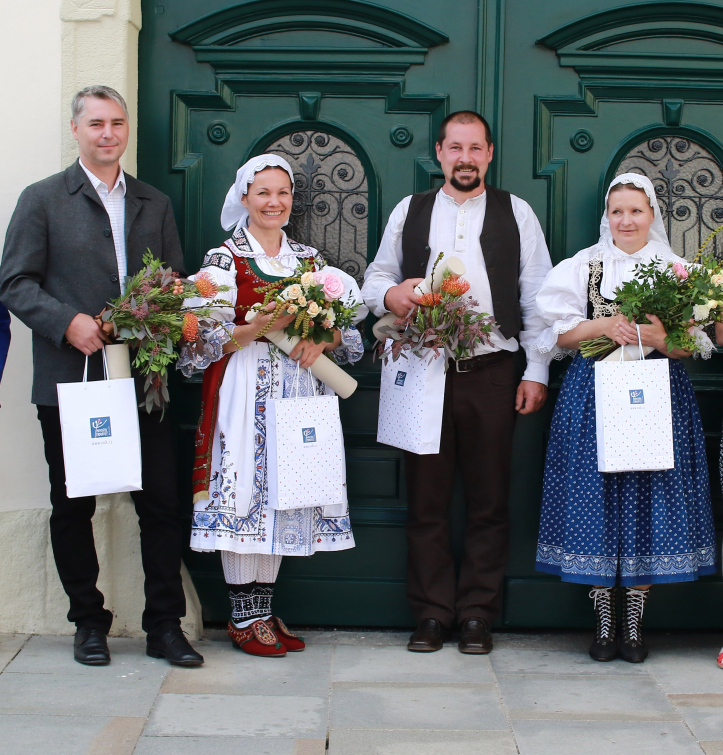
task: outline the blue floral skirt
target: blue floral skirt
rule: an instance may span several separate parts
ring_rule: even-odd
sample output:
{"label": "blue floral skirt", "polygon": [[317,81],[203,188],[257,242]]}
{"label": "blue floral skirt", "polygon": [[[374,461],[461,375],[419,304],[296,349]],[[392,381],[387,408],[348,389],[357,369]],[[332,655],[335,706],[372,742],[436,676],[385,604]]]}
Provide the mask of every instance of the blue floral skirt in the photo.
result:
{"label": "blue floral skirt", "polygon": [[697,403],[688,374],[679,360],[669,360],[675,463],[675,469],[652,472],[599,473],[597,467],[594,361],[577,355],[566,373],[553,417],[546,462],[536,569],[558,575],[565,581],[606,586],[690,581],[716,571],[716,545],[703,431]]}

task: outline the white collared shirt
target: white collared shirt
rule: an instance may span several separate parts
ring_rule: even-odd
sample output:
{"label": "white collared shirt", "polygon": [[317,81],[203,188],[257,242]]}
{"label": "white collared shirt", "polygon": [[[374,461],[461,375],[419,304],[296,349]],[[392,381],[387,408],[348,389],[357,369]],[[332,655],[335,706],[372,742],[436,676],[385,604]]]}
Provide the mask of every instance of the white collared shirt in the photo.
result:
{"label": "white collared shirt", "polygon": [[[479,303],[477,310],[494,315],[490,286],[480,242],[480,238],[485,216],[487,193],[483,193],[460,204],[442,190],[436,196],[430,224],[429,245],[431,249],[426,274],[430,274],[438,253],[443,252],[445,257],[455,256],[462,260],[466,269],[465,277],[470,283],[469,295]],[[512,194],[512,208],[520,233],[520,259],[519,292],[523,326],[518,338],[527,356],[527,366],[523,379],[548,384],[548,367],[543,356],[531,348],[545,326],[535,308],[535,299],[542,282],[552,266],[540,224],[529,204]],[[362,293],[365,302],[377,317],[388,311],[384,305],[384,299],[388,289],[402,282],[402,232],[412,196],[402,200],[391,213],[377,255],[366,271]],[[489,343],[475,349],[475,355],[502,350],[518,351],[519,345],[515,338],[507,339],[494,327]]]}
{"label": "white collared shirt", "polygon": [[127,270],[127,264],[125,234],[125,208],[126,180],[122,168],[112,190],[108,191],[107,185],[96,176],[79,160],[81,166],[88,177],[102,202],[108,214],[113,238],[118,269],[119,285],[122,293]]}

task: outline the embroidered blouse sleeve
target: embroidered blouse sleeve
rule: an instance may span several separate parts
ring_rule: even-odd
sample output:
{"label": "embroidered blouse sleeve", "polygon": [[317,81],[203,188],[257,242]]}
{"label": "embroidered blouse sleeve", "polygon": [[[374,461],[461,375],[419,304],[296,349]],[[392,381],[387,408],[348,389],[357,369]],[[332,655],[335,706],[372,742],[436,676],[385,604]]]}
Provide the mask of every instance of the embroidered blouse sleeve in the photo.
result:
{"label": "embroidered blouse sleeve", "polygon": [[211,316],[203,320],[199,327],[199,342],[194,345],[186,344],[182,347],[176,367],[187,377],[205,369],[213,362],[219,360],[223,355],[223,346],[229,339],[234,327],[234,306],[237,296],[236,269],[232,255],[225,246],[208,252],[198,273],[189,277],[190,280],[206,279],[209,283],[219,287],[227,286],[227,290],[220,291],[214,296],[189,298],[184,301],[185,307],[208,307],[213,301],[218,303],[211,308]]}
{"label": "embroidered blouse sleeve", "polygon": [[558,336],[571,330],[587,318],[587,293],[589,264],[586,256],[580,259],[580,253],[574,257],[563,261],[553,268],[546,277],[537,295],[536,306],[539,315],[546,327],[539,335],[533,346],[538,353],[545,355],[548,360],[559,359],[574,352],[557,346]]}
{"label": "embroidered blouse sleeve", "polygon": [[[361,335],[355,325],[341,329],[341,344],[330,353],[334,360],[338,365],[352,364],[360,360],[364,353],[364,349]],[[359,287],[354,278],[347,273],[335,267],[324,265],[323,270],[333,272],[341,278],[346,288],[342,300],[347,307],[355,303],[359,305],[354,318],[355,324],[361,321],[368,315],[369,311],[363,301]]]}

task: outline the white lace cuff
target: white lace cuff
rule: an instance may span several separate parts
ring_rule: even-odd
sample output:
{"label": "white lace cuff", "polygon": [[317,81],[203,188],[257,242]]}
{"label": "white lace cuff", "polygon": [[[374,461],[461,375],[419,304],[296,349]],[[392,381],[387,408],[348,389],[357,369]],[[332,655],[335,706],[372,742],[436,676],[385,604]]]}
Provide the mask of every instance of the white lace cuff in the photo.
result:
{"label": "white lace cuff", "polygon": [[185,377],[191,377],[194,373],[203,371],[213,362],[220,360],[223,355],[223,346],[231,339],[231,335],[235,326],[235,322],[226,322],[216,326],[199,330],[200,341],[193,344],[186,343],[181,349],[179,358],[176,364],[176,369],[181,371]]}
{"label": "white lace cuff", "polygon": [[580,317],[574,317],[556,321],[551,327],[544,330],[532,346],[533,350],[545,356],[549,362],[553,360],[561,360],[567,356],[574,356],[578,351],[558,346],[557,342],[559,335],[566,333],[573,329],[588,318]]}
{"label": "white lace cuff", "polygon": [[341,329],[341,342],[339,346],[331,352],[335,362],[339,365],[352,364],[358,361],[362,358],[364,351],[361,335],[356,327],[352,325],[348,328]]}
{"label": "white lace cuff", "polygon": [[693,336],[697,344],[698,349],[694,353],[694,358],[710,359],[715,347],[713,343],[705,331],[700,326],[695,326],[690,329],[691,336]]}

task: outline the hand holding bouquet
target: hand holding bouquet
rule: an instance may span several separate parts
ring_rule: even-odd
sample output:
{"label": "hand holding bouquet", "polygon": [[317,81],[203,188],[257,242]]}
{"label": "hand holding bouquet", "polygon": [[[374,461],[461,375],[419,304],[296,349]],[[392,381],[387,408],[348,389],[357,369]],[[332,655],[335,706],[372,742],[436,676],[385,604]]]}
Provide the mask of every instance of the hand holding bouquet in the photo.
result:
{"label": "hand holding bouquet", "polygon": [[[214,325],[209,319],[214,306],[188,307],[183,305],[184,299],[198,297],[210,299],[229,287],[216,285],[207,274],[200,273],[194,281],[179,278],[178,274],[168,268],[148,250],[143,258],[145,267],[131,278],[127,279],[124,293],[112,301],[100,316],[102,331],[115,340],[126,343],[137,351],[133,364],[145,377],[146,409],[149,413],[154,405],[163,409],[169,400],[167,368],[179,356],[175,348],[182,337],[194,348],[202,349],[208,348],[198,336],[199,326]],[[228,302],[216,300],[210,305],[233,306]]]}
{"label": "hand holding bouquet", "polygon": [[[394,362],[407,351],[421,358],[430,356],[430,360],[443,354],[446,359],[463,359],[471,356],[478,345],[488,342],[494,320],[491,316],[473,310],[479,303],[470,297],[464,297],[471,285],[465,279],[446,272],[438,293],[432,292],[423,294],[419,300],[420,306],[410,310],[406,317],[395,321],[396,328],[388,326],[380,327],[378,331],[392,339],[390,347],[382,351],[381,358],[387,358],[391,355]],[[435,262],[432,275],[443,256],[441,253]]]}
{"label": "hand holding bouquet", "polygon": [[271,301],[275,303],[271,318],[259,332],[257,337],[264,336],[273,329],[274,324],[281,315],[295,316],[292,323],[283,330],[289,336],[299,336],[304,339],[309,339],[318,344],[324,342],[333,343],[334,337],[333,330],[351,326],[358,306],[355,301],[348,304],[341,301],[346,289],[341,278],[333,272],[315,271],[311,261],[302,261],[295,275],[283,278],[255,289],[256,293],[264,293],[264,302],[254,308],[263,311]]}
{"label": "hand holding bouquet", "polygon": [[[654,315],[660,319],[667,333],[665,341],[670,352],[677,348],[706,357],[710,356],[711,346],[710,341],[701,329],[723,319],[723,263],[713,257],[707,257],[698,264],[687,266],[681,262],[670,263],[663,268],[659,259],[635,266],[635,277],[617,289],[615,301],[621,314],[638,324],[650,323],[646,315]],[[618,345],[606,335],[593,339],[580,342],[580,352],[585,357],[603,357],[615,349]]]}

